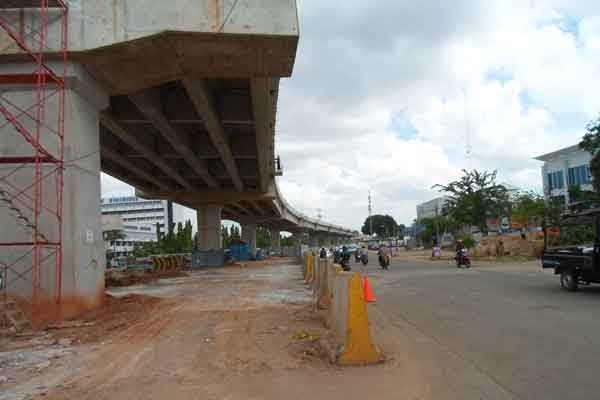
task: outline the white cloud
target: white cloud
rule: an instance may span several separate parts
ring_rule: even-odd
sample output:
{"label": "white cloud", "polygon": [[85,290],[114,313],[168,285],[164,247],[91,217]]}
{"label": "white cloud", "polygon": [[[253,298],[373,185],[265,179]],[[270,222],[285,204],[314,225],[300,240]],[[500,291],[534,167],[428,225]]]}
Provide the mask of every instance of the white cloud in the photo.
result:
{"label": "white cloud", "polygon": [[[593,2],[581,2],[577,7],[567,2],[478,1],[438,2],[381,1],[373,2],[348,1],[342,6],[326,2],[303,0],[301,6],[301,39],[294,76],[282,84],[278,129],[278,150],[282,155],[285,168],[281,182],[282,190],[291,203],[314,214],[313,208],[324,208],[326,216],[335,222],[359,228],[366,215],[366,190],[373,189],[376,211],[394,215],[400,222],[409,223],[414,216],[416,203],[434,196],[430,185],[457,177],[461,168],[498,169],[500,179],[527,189],[541,189],[539,163],[532,157],[579,141],[585,125],[600,109],[600,70],[600,8]],[[465,156],[468,141],[473,151],[469,161]]]}

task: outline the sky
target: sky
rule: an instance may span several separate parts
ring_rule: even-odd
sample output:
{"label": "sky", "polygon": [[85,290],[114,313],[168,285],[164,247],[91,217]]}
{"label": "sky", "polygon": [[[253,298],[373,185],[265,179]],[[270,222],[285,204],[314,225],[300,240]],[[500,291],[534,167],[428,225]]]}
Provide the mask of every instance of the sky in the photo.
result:
{"label": "sky", "polygon": [[[292,78],[281,79],[276,131],[276,153],[282,157],[283,175],[278,181],[283,195],[296,208],[311,216],[321,215],[327,221],[359,230],[368,212],[368,190],[372,192],[373,212],[392,215],[398,223],[410,224],[416,215],[416,205],[439,195],[431,186],[448,182],[460,176],[462,169],[498,170],[499,180],[524,189],[541,192],[541,163],[532,157],[577,143],[585,131],[586,124],[600,114],[600,7],[596,0],[565,1],[561,0],[457,0],[449,1],[427,0],[348,0],[341,2],[314,0],[298,0],[300,40]],[[110,177],[102,175],[103,195],[133,194],[132,188]]]}

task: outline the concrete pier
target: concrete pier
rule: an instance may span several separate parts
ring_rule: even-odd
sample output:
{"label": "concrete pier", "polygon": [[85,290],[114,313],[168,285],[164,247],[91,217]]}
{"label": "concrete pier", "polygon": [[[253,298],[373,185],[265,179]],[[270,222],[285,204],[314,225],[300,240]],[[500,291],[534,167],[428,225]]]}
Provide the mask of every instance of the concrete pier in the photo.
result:
{"label": "concrete pier", "polygon": [[270,246],[272,251],[280,252],[281,250],[281,240],[280,236],[281,234],[280,230],[276,229],[271,229],[270,232],[270,236],[271,244]]}
{"label": "concrete pier", "polygon": [[222,206],[218,205],[205,205],[196,209],[197,213],[198,237],[198,246],[200,251],[217,250],[222,248],[221,221]]}
{"label": "concrete pier", "polygon": [[[55,303],[57,276],[53,257],[50,249],[43,250],[39,274],[39,286],[35,320],[42,319],[68,318],[100,304],[104,294],[105,253],[100,220],[100,168],[99,111],[108,106],[108,97],[79,63],[69,63],[68,68],[68,88],[65,106],[65,154],[63,216],[62,293],[60,306]],[[25,222],[33,220],[32,201],[34,194],[31,186],[22,196],[16,196],[10,208],[6,202],[0,202],[0,242],[28,242],[32,240],[32,231]],[[31,300],[33,288],[32,254],[24,254],[30,247],[0,247],[0,264],[14,264],[8,272],[8,294],[18,299]],[[57,181],[51,173],[56,167],[52,164],[45,164],[42,173],[43,200],[39,226],[44,241],[53,242],[58,240],[57,219],[51,214],[56,208]],[[33,147],[10,125],[5,125],[0,131],[0,156],[33,154]],[[14,197],[17,189],[29,186],[34,180],[34,168],[30,163],[1,182],[0,189]],[[36,92],[34,86],[6,87],[2,96],[24,109],[35,103]],[[32,66],[27,63],[0,64],[0,74],[12,74],[31,70]],[[41,137],[41,145],[51,151],[58,148],[56,135],[45,133]],[[57,116],[57,96],[49,96],[45,106],[47,115]],[[22,117],[23,124],[30,124],[27,129],[35,129],[31,121]],[[29,199],[24,202],[15,200],[19,198]],[[6,165],[8,169],[17,165]]]}
{"label": "concrete pier", "polygon": [[250,254],[254,255],[256,254],[257,244],[256,236],[257,224],[242,224],[242,230],[241,234],[242,236],[242,240],[249,244],[249,250]]}

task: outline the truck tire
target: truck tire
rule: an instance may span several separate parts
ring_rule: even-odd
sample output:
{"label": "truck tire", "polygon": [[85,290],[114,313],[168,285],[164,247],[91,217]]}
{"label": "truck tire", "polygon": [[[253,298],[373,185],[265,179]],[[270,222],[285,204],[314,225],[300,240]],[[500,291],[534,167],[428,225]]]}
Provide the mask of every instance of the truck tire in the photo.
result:
{"label": "truck tire", "polygon": [[578,287],[578,277],[576,273],[573,269],[566,269],[561,271],[560,281],[562,288],[568,291],[576,291]]}

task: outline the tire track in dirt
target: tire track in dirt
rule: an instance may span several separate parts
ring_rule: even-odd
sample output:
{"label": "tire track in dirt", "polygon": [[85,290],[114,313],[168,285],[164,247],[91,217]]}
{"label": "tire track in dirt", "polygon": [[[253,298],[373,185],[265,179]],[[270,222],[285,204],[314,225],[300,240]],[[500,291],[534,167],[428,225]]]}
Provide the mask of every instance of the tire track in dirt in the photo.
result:
{"label": "tire track in dirt", "polygon": [[161,335],[168,326],[172,326],[183,304],[167,304],[161,305],[151,317],[130,326],[111,339],[111,343],[106,343],[100,350],[91,354],[86,364],[90,367],[84,369],[82,373],[69,380],[67,385],[101,388],[113,384],[119,380],[127,377],[132,373],[157,337]]}

